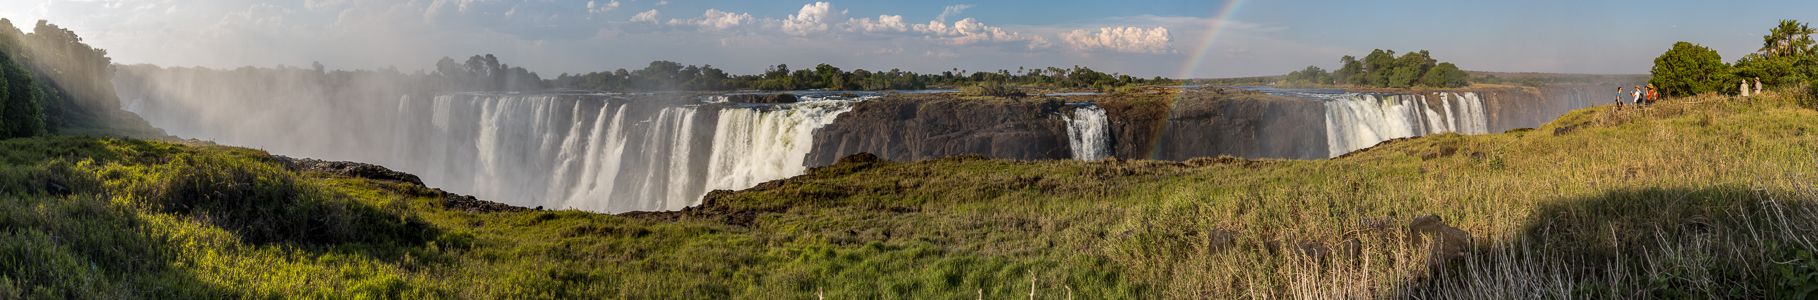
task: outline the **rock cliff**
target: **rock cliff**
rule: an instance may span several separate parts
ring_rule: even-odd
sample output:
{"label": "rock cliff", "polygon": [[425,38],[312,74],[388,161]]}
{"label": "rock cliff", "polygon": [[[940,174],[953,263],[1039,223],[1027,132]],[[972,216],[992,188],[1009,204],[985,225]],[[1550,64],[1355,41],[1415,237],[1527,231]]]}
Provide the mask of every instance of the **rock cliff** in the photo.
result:
{"label": "rock cliff", "polygon": [[859,103],[850,111],[840,115],[833,123],[814,132],[814,148],[804,162],[809,166],[832,165],[838,158],[861,152],[868,152],[891,161],[910,161],[968,154],[977,154],[1000,159],[1069,159],[1071,154],[1064,122],[1053,117],[1066,106],[1059,98],[1029,97],[974,97],[944,93],[940,94],[899,94]]}
{"label": "rock cliff", "polygon": [[1215,157],[1227,155],[1249,158],[1276,158],[1317,159],[1326,157],[1324,108],[1319,102],[1307,99],[1272,96],[1253,91],[1214,88],[1171,93],[1124,95],[1101,95],[1096,101],[1105,108],[1112,121],[1115,157],[1126,159],[1152,159],[1182,161],[1198,157]]}

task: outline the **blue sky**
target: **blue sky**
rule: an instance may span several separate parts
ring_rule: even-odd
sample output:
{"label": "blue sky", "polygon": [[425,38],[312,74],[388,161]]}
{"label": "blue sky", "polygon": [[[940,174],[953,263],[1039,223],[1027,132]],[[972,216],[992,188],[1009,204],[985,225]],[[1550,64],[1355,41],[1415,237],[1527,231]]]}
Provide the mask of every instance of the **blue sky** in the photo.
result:
{"label": "blue sky", "polygon": [[495,54],[508,64],[526,67],[544,76],[639,67],[653,60],[712,65],[736,74],[752,74],[779,62],[798,69],[825,62],[846,69],[936,72],[957,68],[971,71],[1073,65],[1145,77],[1226,77],[1282,74],[1311,65],[1335,69],[1339,55],[1363,56],[1373,49],[1428,50],[1439,60],[1453,62],[1467,70],[1623,74],[1646,73],[1655,57],[1680,40],[1712,47],[1730,61],[1760,48],[1762,35],[1780,19],[1817,20],[1818,1],[1326,1],[1046,1],[1024,0],[910,1],[488,0],[0,0],[0,16],[27,30],[40,18],[76,31],[91,45],[108,50],[116,62],[221,68],[244,66],[307,65],[316,60],[333,69],[370,69],[392,66],[408,71],[430,68],[437,58]]}

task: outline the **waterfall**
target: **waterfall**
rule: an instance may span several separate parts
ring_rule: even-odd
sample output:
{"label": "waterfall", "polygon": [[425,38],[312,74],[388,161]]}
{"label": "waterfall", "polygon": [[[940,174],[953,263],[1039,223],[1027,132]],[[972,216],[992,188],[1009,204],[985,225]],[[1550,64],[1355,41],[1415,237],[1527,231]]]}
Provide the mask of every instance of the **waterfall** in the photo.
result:
{"label": "waterfall", "polygon": [[1062,115],[1061,117],[1067,124],[1067,133],[1069,140],[1069,145],[1075,159],[1086,161],[1094,161],[1110,156],[1109,120],[1104,109],[1093,105],[1084,105],[1076,108],[1071,116]]}
{"label": "waterfall", "polygon": [[707,190],[748,188],[762,182],[802,174],[806,168],[803,162],[813,145],[813,131],[832,123],[837,115],[852,109],[852,102],[837,100],[813,100],[794,104],[733,109],[721,112],[715,130],[707,175]]}
{"label": "waterfall", "polygon": [[1489,132],[1486,113],[1481,99],[1476,93],[1468,92],[1460,93],[1440,92],[1431,97],[1424,95],[1385,95],[1350,93],[1319,97],[1326,107],[1327,143],[1330,156],[1334,157],[1391,139],[1447,132],[1457,132],[1467,134],[1481,134]]}

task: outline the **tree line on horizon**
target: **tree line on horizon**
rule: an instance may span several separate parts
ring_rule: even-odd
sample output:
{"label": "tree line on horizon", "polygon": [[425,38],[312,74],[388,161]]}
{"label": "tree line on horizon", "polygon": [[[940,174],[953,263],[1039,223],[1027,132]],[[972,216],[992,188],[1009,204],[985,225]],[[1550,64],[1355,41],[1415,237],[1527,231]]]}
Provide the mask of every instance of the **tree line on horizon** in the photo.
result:
{"label": "tree line on horizon", "polygon": [[544,83],[551,88],[610,91],[655,91],[659,90],[708,91],[751,89],[760,90],[797,90],[816,89],[839,90],[912,90],[940,87],[958,88],[988,83],[1035,87],[1088,88],[1104,91],[1128,85],[1169,84],[1174,81],[1157,76],[1149,79],[1113,73],[1109,74],[1078,66],[1071,68],[1020,68],[1014,72],[1003,69],[992,72],[973,72],[956,68],[938,73],[921,74],[897,69],[874,71],[859,69],[849,71],[824,63],[809,68],[791,70],[787,64],[770,65],[762,74],[733,75],[709,65],[698,66],[661,60],[651,62],[646,68],[634,70],[620,69],[608,72],[594,72],[572,75],[564,73]]}
{"label": "tree line on horizon", "polygon": [[1732,63],[1725,63],[1717,52],[1701,45],[1683,41],[1677,42],[1667,51],[1655,59],[1649,83],[1664,91],[1668,96],[1686,96],[1707,93],[1731,95],[1739,94],[1741,84],[1746,83],[1752,87],[1758,77],[1763,87],[1790,86],[1805,84],[1810,88],[1814,80],[1818,80],[1818,51],[1812,38],[1818,31],[1808,24],[1794,20],[1780,20],[1763,39],[1763,45],[1755,52],[1742,56]]}
{"label": "tree line on horizon", "polygon": [[1341,68],[1329,72],[1316,66],[1310,66],[1305,69],[1289,73],[1281,82],[1289,86],[1358,86],[1392,88],[1407,88],[1419,86],[1447,88],[1465,87],[1471,84],[1469,75],[1450,62],[1438,62],[1425,50],[1405,53],[1397,58],[1394,50],[1375,49],[1361,60],[1349,55],[1340,58]]}

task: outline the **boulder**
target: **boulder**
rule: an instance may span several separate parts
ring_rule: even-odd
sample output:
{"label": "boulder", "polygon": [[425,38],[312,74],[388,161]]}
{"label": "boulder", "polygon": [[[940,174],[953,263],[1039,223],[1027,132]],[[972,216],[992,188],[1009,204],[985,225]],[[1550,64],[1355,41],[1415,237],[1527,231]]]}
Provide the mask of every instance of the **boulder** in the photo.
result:
{"label": "boulder", "polygon": [[1431,268],[1441,267],[1450,262],[1461,259],[1469,250],[1470,234],[1464,230],[1449,226],[1439,217],[1435,215],[1428,215],[1413,219],[1408,226],[1408,242],[1415,245],[1426,244],[1430,254],[1426,259],[1426,265]]}

